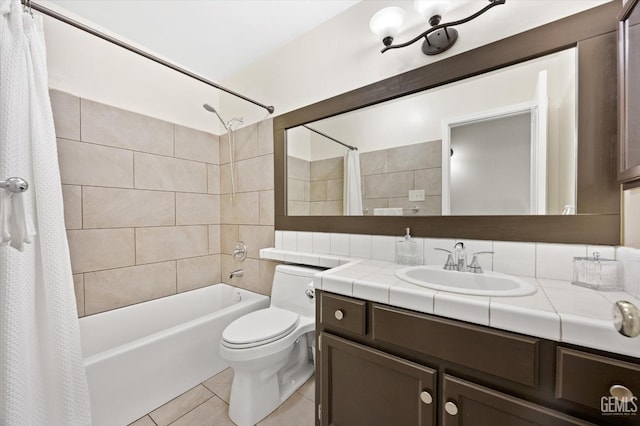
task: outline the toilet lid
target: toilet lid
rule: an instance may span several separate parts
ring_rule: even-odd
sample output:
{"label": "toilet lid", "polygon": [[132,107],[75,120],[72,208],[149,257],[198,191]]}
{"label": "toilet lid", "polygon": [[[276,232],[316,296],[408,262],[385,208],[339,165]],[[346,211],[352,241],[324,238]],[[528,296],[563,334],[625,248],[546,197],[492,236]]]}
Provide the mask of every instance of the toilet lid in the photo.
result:
{"label": "toilet lid", "polygon": [[237,319],[227,326],[223,332],[223,344],[230,348],[247,348],[262,345],[276,340],[290,333],[296,326],[298,322],[299,314],[289,311],[277,308],[268,308],[252,312]]}

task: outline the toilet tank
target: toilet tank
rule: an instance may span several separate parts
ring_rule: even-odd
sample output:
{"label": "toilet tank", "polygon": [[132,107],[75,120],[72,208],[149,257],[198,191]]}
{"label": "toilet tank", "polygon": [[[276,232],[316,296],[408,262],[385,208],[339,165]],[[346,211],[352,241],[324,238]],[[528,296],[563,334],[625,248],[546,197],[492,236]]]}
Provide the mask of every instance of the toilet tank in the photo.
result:
{"label": "toilet tank", "polygon": [[313,275],[324,269],[318,268],[288,265],[277,265],[275,272],[273,282],[271,300],[271,306],[295,312],[305,316],[315,316],[315,299],[308,297],[306,291],[313,288]]}

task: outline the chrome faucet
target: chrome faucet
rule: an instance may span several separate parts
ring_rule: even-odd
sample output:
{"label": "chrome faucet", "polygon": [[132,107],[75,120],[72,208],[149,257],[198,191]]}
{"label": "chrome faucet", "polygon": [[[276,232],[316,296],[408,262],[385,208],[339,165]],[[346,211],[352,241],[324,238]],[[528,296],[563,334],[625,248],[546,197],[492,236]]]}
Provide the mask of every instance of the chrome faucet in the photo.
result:
{"label": "chrome faucet", "polygon": [[239,270],[232,271],[229,276],[230,280],[231,279],[235,277],[243,277],[244,273],[244,270],[242,269],[237,269]]}
{"label": "chrome faucet", "polygon": [[454,245],[453,261],[456,266],[456,270],[462,272],[467,271],[467,263],[466,252],[464,247],[464,243],[459,242]]}
{"label": "chrome faucet", "polygon": [[448,270],[452,270],[461,272],[482,273],[484,272],[478,260],[478,255],[483,254],[493,254],[493,251],[486,251],[474,252],[472,255],[472,259],[471,263],[467,265],[466,251],[462,242],[459,242],[454,245],[454,250],[452,251],[441,248],[433,248],[436,250],[447,252],[448,256],[443,269]]}

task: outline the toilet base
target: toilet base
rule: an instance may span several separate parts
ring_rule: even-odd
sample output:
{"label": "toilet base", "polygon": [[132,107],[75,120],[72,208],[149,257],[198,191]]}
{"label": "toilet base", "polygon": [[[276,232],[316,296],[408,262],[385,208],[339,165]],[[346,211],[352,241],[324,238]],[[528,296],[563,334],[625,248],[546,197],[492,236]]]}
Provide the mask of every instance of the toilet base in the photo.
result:
{"label": "toilet base", "polygon": [[262,360],[258,363],[243,363],[240,368],[235,368],[233,364],[234,373],[229,406],[229,416],[234,423],[239,426],[253,426],[277,408],[314,374],[315,368],[313,360],[309,355],[309,347],[306,334],[300,337],[298,342],[288,350],[288,354],[277,353],[271,356],[271,360]]}

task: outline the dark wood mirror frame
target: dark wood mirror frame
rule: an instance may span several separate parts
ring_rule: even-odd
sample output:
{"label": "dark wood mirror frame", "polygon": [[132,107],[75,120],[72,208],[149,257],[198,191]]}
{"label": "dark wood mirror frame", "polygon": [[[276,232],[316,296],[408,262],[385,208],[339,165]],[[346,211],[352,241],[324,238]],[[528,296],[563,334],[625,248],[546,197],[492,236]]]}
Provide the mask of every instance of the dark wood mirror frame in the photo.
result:
{"label": "dark wood mirror frame", "polygon": [[[616,32],[621,1],[613,1],[554,22],[386,79],[282,115],[274,117],[275,230],[328,232],[383,235],[402,235],[405,227],[411,227],[413,235],[419,237],[452,238],[616,245],[620,243],[620,187],[617,181],[617,76]],[[442,85],[562,50],[576,46],[578,53],[578,82],[577,215],[559,216],[437,216],[407,217],[352,216],[286,216],[286,175],[286,129]]]}
{"label": "dark wood mirror frame", "polygon": [[618,181],[624,183],[624,188],[627,189],[640,186],[640,164],[627,164],[626,152],[629,145],[639,146],[640,142],[637,138],[638,132],[629,132],[629,127],[638,124],[629,122],[628,117],[638,110],[640,99],[637,92],[637,86],[635,86],[635,93],[628,93],[629,89],[628,81],[637,77],[638,68],[630,69],[629,51],[633,51],[637,55],[639,48],[636,40],[632,40],[629,33],[629,26],[635,26],[639,25],[640,0],[628,0],[619,15],[618,42],[618,56],[619,64],[618,71],[619,129],[619,160]]}

